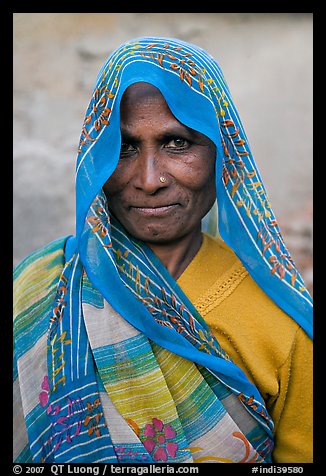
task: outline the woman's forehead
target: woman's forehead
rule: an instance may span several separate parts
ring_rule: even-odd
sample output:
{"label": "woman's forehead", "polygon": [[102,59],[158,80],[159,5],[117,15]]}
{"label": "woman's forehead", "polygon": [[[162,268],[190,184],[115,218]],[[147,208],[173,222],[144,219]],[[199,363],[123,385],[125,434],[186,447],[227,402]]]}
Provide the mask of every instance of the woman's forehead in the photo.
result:
{"label": "woman's forehead", "polygon": [[164,97],[158,88],[146,82],[137,82],[129,86],[124,93],[121,100],[120,117],[120,121],[129,123],[134,120],[135,114],[140,114],[143,119],[149,115],[147,114],[152,114],[154,109],[156,115],[158,110],[160,115],[165,114],[174,118],[173,114],[168,106]]}
{"label": "woman's forehead", "polygon": [[122,97],[122,101],[127,101],[125,100],[136,98],[140,99],[148,97],[160,95],[162,96],[162,94],[158,88],[150,83],[144,82],[135,82],[127,87]]}

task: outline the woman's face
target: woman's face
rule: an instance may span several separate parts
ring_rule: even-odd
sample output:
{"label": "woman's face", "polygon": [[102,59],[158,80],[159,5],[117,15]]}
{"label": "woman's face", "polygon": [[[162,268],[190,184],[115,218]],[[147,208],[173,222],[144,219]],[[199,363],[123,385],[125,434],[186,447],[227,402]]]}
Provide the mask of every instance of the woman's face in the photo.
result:
{"label": "woman's face", "polygon": [[[121,129],[122,141],[120,158],[116,169],[103,188],[108,200],[108,204],[111,211],[131,235],[147,243],[163,243],[172,242],[192,233],[200,233],[202,219],[212,206],[215,200],[215,146],[212,141],[202,134],[182,125],[172,114],[158,89],[146,83],[136,83],[127,88],[121,102]],[[160,181],[160,177],[164,177],[164,182]]]}

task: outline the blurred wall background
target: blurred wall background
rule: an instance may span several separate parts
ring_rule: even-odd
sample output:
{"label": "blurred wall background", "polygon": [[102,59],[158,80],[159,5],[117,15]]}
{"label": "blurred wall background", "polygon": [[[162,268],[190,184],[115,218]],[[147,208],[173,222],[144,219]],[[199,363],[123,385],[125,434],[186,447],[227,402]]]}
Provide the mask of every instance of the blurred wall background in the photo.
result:
{"label": "blurred wall background", "polygon": [[78,143],[85,111],[91,96],[98,70],[110,52],[124,41],[144,35],[172,36],[198,44],[214,56],[222,68],[244,126],[271,203],[292,256],[302,273],[308,287],[312,292],[312,185],[312,51],[313,15],[309,13],[15,13],[13,17],[14,33],[14,65],[13,69],[14,89],[14,181],[13,185],[14,249],[14,265],[33,250],[62,235],[75,233],[74,169]]}

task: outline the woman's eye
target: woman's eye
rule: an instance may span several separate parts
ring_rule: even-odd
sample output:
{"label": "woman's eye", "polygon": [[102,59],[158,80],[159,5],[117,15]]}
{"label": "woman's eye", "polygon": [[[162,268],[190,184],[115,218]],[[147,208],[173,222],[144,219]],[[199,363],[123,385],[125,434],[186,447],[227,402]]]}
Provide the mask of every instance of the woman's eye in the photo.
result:
{"label": "woman's eye", "polygon": [[173,138],[175,139],[171,139],[166,145],[167,148],[176,149],[184,149],[188,147],[189,146],[189,142],[187,140],[180,138]]}
{"label": "woman's eye", "polygon": [[133,152],[135,149],[130,143],[122,142],[121,145],[120,152],[120,156],[127,155]]}

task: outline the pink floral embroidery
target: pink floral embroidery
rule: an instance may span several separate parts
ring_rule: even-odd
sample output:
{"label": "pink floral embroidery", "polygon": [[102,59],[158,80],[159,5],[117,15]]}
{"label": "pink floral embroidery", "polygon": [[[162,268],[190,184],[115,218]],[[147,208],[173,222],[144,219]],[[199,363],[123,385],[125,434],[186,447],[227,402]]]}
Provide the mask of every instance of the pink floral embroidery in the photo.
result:
{"label": "pink floral embroidery", "polygon": [[151,424],[146,424],[143,434],[146,437],[143,441],[144,446],[149,453],[151,454],[155,461],[167,461],[169,456],[174,459],[178,448],[178,444],[172,441],[166,441],[172,439],[176,436],[176,432],[171,425],[164,425],[162,421],[154,417]]}
{"label": "pink floral embroidery", "polygon": [[49,397],[48,394],[50,389],[49,386],[48,377],[46,376],[44,376],[42,384],[41,383],[42,392],[40,392],[39,397],[40,403],[42,407],[45,407],[48,402]]}
{"label": "pink floral embroidery", "polygon": [[39,399],[41,407],[46,407],[47,405],[46,413],[49,415],[56,415],[60,412],[61,408],[61,407],[57,405],[53,407],[52,406],[51,404],[48,405],[49,396],[50,390],[48,376],[44,376],[41,386],[42,390],[39,395]]}

